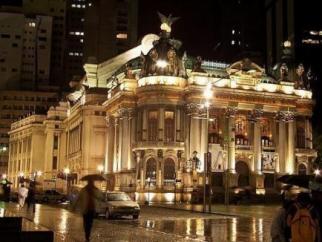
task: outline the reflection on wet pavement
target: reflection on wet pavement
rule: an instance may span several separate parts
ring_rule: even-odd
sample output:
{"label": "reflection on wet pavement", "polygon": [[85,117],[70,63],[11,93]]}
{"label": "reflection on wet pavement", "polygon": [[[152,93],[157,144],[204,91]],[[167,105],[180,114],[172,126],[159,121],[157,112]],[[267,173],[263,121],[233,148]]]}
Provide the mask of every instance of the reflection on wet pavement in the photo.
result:
{"label": "reflection on wet pavement", "polygon": [[[92,242],[105,241],[113,241],[154,242],[152,241],[161,242],[199,241],[220,242],[230,241],[243,242],[261,242],[270,241],[269,229],[270,229],[271,218],[265,217],[261,218],[257,216],[249,217],[244,216],[240,217],[200,214],[162,208],[150,208],[143,207],[141,213],[141,218],[138,220],[133,220],[129,218],[116,219],[107,221],[103,218],[95,219],[92,240]],[[72,213],[65,209],[49,207],[41,205],[37,205],[34,216],[23,210],[18,210],[12,203],[4,213],[10,212],[28,217],[34,221],[36,225],[41,225],[55,231],[55,242],[66,242],[83,241],[82,220],[80,216]]]}
{"label": "reflection on wet pavement", "polygon": [[173,220],[149,220],[140,222],[140,226],[153,230],[167,233],[180,235],[186,238],[195,239],[203,241],[260,241],[258,242],[268,241],[269,235],[270,221],[265,221],[261,218],[242,218],[220,217],[221,218],[209,219],[195,219]]}

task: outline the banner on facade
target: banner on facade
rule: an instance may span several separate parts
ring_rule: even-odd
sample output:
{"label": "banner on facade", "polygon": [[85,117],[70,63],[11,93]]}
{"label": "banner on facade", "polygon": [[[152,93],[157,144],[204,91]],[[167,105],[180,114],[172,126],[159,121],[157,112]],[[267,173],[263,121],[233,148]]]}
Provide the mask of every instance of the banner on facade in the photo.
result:
{"label": "banner on facade", "polygon": [[209,150],[211,154],[211,172],[223,172],[225,168],[224,165],[224,153],[222,147],[219,145],[221,144],[209,144]]}
{"label": "banner on facade", "polygon": [[265,171],[270,172],[275,171],[277,161],[278,157],[276,153],[274,152],[262,152],[262,169],[265,173]]}

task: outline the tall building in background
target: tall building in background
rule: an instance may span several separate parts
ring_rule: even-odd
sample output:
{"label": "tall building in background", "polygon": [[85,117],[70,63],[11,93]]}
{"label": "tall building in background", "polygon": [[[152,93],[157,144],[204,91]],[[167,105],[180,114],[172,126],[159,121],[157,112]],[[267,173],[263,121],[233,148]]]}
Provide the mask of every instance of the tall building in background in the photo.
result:
{"label": "tall building in background", "polygon": [[85,44],[84,55],[86,58],[91,57],[95,57],[97,62],[101,62],[127,50],[137,44],[137,24],[138,0],[93,0],[89,2],[90,6],[87,10],[85,15],[84,30],[84,40]]}
{"label": "tall building in background", "polygon": [[[285,41],[289,41],[289,54],[294,68],[301,62],[304,66],[305,70],[311,70],[312,76],[310,83],[313,93],[314,98],[318,104],[322,102],[322,95],[319,91],[321,87],[319,83],[322,76],[322,71],[321,67],[322,63],[321,57],[322,53],[322,16],[320,13],[320,1],[308,0],[305,3],[293,0],[266,0],[265,4],[266,10],[266,40],[267,49],[266,58],[267,66],[276,67],[278,63],[284,62],[283,57],[284,54],[283,49],[283,44]],[[322,117],[318,109],[319,105],[315,105],[315,110],[313,117],[313,123],[316,129],[317,133],[321,133],[321,128],[319,124]]]}
{"label": "tall building in background", "polygon": [[51,68],[50,79],[50,84],[55,85],[61,85],[64,78],[64,55],[66,47],[65,46],[66,17],[66,0],[23,0],[23,13],[27,15],[34,14],[47,16],[51,16],[53,20],[52,31],[51,60],[50,64]]}
{"label": "tall building in background", "polygon": [[48,85],[49,82],[50,72],[51,40],[52,18],[48,16],[34,15],[26,15],[19,13],[1,12],[0,17],[0,89],[21,88],[36,88],[40,85]]}
{"label": "tall building in background", "polygon": [[250,0],[219,0],[217,4],[219,9],[217,18],[220,22],[222,27],[217,27],[215,30],[219,36],[218,42],[215,47],[215,56],[220,59],[231,62],[241,58],[248,57],[260,64],[263,64],[264,40],[264,22],[263,14],[264,12],[264,5],[262,1]]}

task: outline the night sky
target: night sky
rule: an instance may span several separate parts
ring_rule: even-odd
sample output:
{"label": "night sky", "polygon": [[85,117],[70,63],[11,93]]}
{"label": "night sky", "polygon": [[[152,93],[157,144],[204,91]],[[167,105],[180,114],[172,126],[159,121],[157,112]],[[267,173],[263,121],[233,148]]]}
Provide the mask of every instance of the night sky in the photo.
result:
{"label": "night sky", "polygon": [[[188,55],[196,56],[199,55],[205,59],[209,59],[223,61],[230,61],[239,60],[241,56],[233,56],[229,59],[230,43],[229,35],[235,23],[243,23],[242,27],[245,34],[245,42],[248,46],[243,48],[242,51],[246,51],[250,50],[259,52],[263,55],[265,44],[265,22],[264,24],[265,16],[262,1],[254,0],[249,0],[243,1],[244,4],[239,5],[237,0],[204,0],[200,1],[192,0],[179,1],[163,0],[157,0],[153,1],[145,0],[139,0],[139,23],[138,36],[142,38],[147,33],[159,33],[160,20],[157,15],[157,10],[165,15],[171,14],[181,18],[172,25],[172,36],[177,39],[181,40],[183,43],[182,49],[187,51]],[[254,34],[258,37],[253,38]]]}

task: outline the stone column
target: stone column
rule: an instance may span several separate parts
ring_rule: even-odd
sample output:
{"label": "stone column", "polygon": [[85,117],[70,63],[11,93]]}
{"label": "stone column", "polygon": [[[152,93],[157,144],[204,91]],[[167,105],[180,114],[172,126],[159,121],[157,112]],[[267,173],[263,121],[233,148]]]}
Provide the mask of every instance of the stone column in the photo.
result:
{"label": "stone column", "polygon": [[118,161],[118,136],[119,122],[119,118],[117,117],[115,118],[114,127],[114,150],[113,154],[114,152],[113,163],[113,172],[117,172],[119,170]]}
{"label": "stone column", "polygon": [[253,143],[254,158],[255,166],[255,171],[258,175],[259,174],[262,172],[262,149],[261,138],[261,134],[260,117],[261,117],[263,112],[259,109],[256,109],[254,110],[253,111],[254,130]]}
{"label": "stone column", "polygon": [[279,125],[278,130],[279,128],[278,146],[279,164],[279,171],[282,173],[286,172],[285,171],[285,159],[286,155],[285,154],[286,147],[285,141],[286,143],[286,135],[285,122],[281,119],[279,119]]}
{"label": "stone column", "polygon": [[188,116],[187,120],[190,122],[189,127],[189,133],[186,135],[190,138],[187,139],[189,144],[189,153],[186,154],[186,158],[188,159],[192,158],[192,154],[195,150],[198,154],[198,158],[202,158],[203,154],[201,154],[201,136],[200,134],[201,130],[200,123],[200,119],[193,118],[198,115],[198,104],[192,103],[186,105],[186,107]]}
{"label": "stone column", "polygon": [[235,172],[235,115],[237,111],[237,108],[234,108],[228,107],[226,111],[226,116],[228,120],[228,128],[227,133],[228,131],[228,164],[227,169],[228,167],[229,172]]}
{"label": "stone column", "polygon": [[175,117],[176,121],[175,130],[176,128],[175,136],[175,140],[176,142],[180,142],[182,140],[181,133],[181,110],[179,109],[176,110],[176,114]]}
{"label": "stone column", "polygon": [[293,117],[289,120],[288,125],[288,157],[286,167],[286,172],[293,174],[295,171],[295,149],[294,140],[295,138],[294,133],[294,129],[295,125],[294,117]]}
{"label": "stone column", "polygon": [[142,141],[147,141],[147,112],[145,108],[144,107],[142,121],[143,122],[142,129]]}
{"label": "stone column", "polygon": [[160,108],[159,111],[158,129],[158,141],[164,141],[164,122],[165,112],[164,108]]}
{"label": "stone column", "polygon": [[310,121],[308,117],[305,117],[305,147],[308,149],[313,149],[312,140],[312,130]]}

